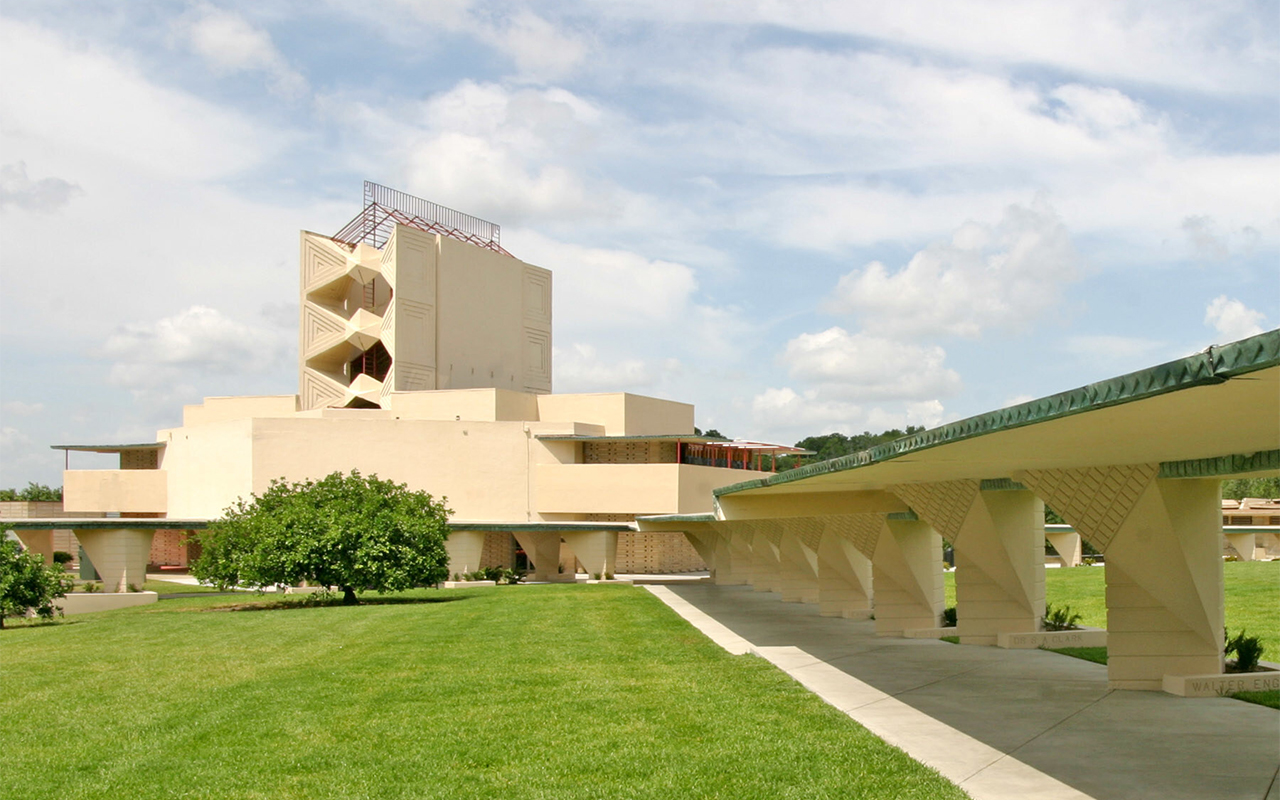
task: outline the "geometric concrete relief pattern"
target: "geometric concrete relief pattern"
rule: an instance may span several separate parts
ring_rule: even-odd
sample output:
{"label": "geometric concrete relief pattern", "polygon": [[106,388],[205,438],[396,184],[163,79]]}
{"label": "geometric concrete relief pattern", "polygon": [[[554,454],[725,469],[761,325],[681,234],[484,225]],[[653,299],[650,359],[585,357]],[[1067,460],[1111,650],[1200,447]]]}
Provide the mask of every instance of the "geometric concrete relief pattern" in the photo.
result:
{"label": "geometric concrete relief pattern", "polygon": [[347,271],[347,256],[345,251],[326,237],[303,233],[302,275],[303,291],[310,292],[342,276]]}
{"label": "geometric concrete relief pattern", "polygon": [[822,536],[826,527],[826,519],[814,517],[788,519],[785,530],[793,535],[810,550],[816,553],[819,548]]}
{"label": "geometric concrete relief pattern", "polygon": [[345,322],[339,317],[311,303],[303,303],[302,315],[303,351],[305,357],[311,357],[331,348],[343,341],[346,331]]}
{"label": "geometric concrete relief pattern", "polygon": [[776,547],[781,543],[782,536],[784,531],[782,522],[774,520],[757,520],[754,524],[755,530],[758,535],[761,535]]}
{"label": "geometric concrete relief pattern", "polygon": [[343,398],[345,391],[343,387],[331,380],[322,376],[310,369],[304,369],[301,378],[300,394],[303,408],[309,409],[329,406]]}
{"label": "geometric concrete relief pattern", "polygon": [[909,505],[921,519],[926,521],[949,542],[953,542],[961,527],[979,490],[979,483],[974,480],[965,479],[937,483],[903,484],[892,486],[890,490]]}
{"label": "geometric concrete relief pattern", "polygon": [[1159,464],[1131,465],[1058,470],[1029,470],[1017,474],[1017,478],[1030,488],[1099,551],[1105,551],[1143,492],[1159,472]]}
{"label": "geometric concrete relief pattern", "polygon": [[848,515],[838,515],[827,518],[828,530],[835,535],[850,541],[862,555],[871,558],[874,553],[881,530],[885,523],[885,515],[881,513],[861,513]]}

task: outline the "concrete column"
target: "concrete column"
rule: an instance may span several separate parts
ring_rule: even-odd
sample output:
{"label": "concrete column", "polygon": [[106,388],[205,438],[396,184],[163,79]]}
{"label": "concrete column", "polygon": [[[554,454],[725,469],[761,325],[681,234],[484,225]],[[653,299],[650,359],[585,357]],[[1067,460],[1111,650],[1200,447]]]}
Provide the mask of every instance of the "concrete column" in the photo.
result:
{"label": "concrete column", "polygon": [[593,531],[584,531],[575,530],[562,532],[562,537],[591,578],[603,578],[607,575],[615,573],[617,541],[617,532],[609,530]]}
{"label": "concrete column", "polygon": [[561,552],[561,535],[557,532],[521,532],[514,534],[521,547],[532,564],[532,579],[536,581],[563,582],[571,582],[575,580],[574,564],[564,563],[564,572],[559,572]]}
{"label": "concrete column", "polygon": [[[685,538],[703,560],[714,581],[722,567],[716,547],[718,536],[703,526],[693,527],[692,526],[682,531]],[[731,568],[726,561],[723,567],[727,573]]]}
{"label": "concrete column", "polygon": [[[740,526],[725,522],[714,522],[711,527],[719,536],[718,553],[721,548],[728,552],[731,571],[727,585],[753,585],[755,573],[754,563],[749,541]],[[721,584],[725,579],[717,573],[716,582]]]}
{"label": "concrete column", "polygon": [[1078,566],[1083,562],[1082,539],[1078,532],[1053,532],[1047,531],[1045,536],[1062,559],[1064,567],[1073,567]]}
{"label": "concrete column", "polygon": [[146,579],[146,568],[155,531],[150,529],[122,529],[76,529],[74,533],[101,577],[104,593],[127,592],[131,583],[140,589]]}
{"label": "concrete column", "polygon": [[783,530],[779,543],[779,584],[783,602],[818,603],[818,566],[816,553],[805,545],[796,534],[789,529],[793,527],[789,523]]}
{"label": "concrete column", "polygon": [[1228,543],[1236,552],[1241,561],[1250,561],[1254,560],[1256,541],[1254,532],[1226,532],[1225,536]]}
{"label": "concrete column", "polygon": [[830,530],[822,536],[818,551],[818,577],[819,607],[821,616],[864,619],[872,615],[872,564],[870,558],[859,551],[850,540]]}
{"label": "concrete column", "polygon": [[747,529],[750,530],[753,568],[752,585],[754,590],[760,592],[777,592],[781,590],[780,580],[781,564],[777,541],[775,539],[780,541],[780,524],[774,521],[760,521],[747,524]]}
{"label": "concrete column", "polygon": [[996,645],[999,632],[1022,633],[1039,631],[1044,613],[1044,550],[1043,502],[1020,484],[1007,480],[961,481],[896,486],[893,491],[910,504],[913,510],[954,546],[956,563],[957,634],[963,644]]}
{"label": "concrete column", "polygon": [[1070,470],[1027,471],[1019,479],[1031,486],[1095,547],[1105,554],[1109,685],[1113,688],[1161,690],[1164,675],[1219,674],[1223,668],[1224,599],[1221,536],[1220,481],[1215,478],[1159,479],[1157,464]]}
{"label": "concrete column", "polygon": [[42,556],[46,565],[53,563],[53,530],[34,530],[25,529],[14,531],[23,545],[31,552]]}
{"label": "concrete column", "polygon": [[456,575],[460,576],[480,569],[486,532],[480,531],[464,531],[452,530],[445,542],[445,547],[449,561],[448,569],[450,576]]}
{"label": "concrete column", "polygon": [[904,630],[938,627],[944,604],[943,570],[941,537],[926,521],[908,518],[913,514],[894,513],[882,521],[883,528],[877,538],[872,564],[876,634],[882,636],[901,636]]}

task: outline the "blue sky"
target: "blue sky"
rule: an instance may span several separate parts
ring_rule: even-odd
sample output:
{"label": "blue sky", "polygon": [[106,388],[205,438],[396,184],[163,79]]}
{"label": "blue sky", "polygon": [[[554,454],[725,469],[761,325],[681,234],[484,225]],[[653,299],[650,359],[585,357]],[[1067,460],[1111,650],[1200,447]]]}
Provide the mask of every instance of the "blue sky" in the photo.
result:
{"label": "blue sky", "polygon": [[502,224],[505,247],[555,274],[555,391],[627,390],[695,403],[699,425],[737,436],[789,442],[807,434],[938,424],[1147,366],[1280,325],[1280,7],[1274,2],[761,2],[748,5],[667,0],[535,4],[394,0],[360,2],[116,3],[0,1],[0,326],[0,486],[60,482],[61,457],[49,443],[142,441],[180,421],[181,406],[206,396],[296,392],[297,230],[332,233],[359,210],[361,180],[368,178]]}

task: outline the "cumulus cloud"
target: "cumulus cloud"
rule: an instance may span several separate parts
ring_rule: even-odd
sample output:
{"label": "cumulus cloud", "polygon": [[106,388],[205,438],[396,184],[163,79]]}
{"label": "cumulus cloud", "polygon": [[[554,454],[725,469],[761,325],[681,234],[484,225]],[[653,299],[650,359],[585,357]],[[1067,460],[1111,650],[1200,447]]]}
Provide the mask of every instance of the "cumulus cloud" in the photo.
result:
{"label": "cumulus cloud", "polygon": [[529,10],[522,10],[510,19],[502,31],[501,37],[507,51],[515,61],[522,77],[537,80],[553,80],[566,76],[583,61],[588,51],[586,44],[579,38],[566,32]]}
{"label": "cumulus cloud", "polygon": [[857,314],[864,326],[891,336],[917,337],[950,335],[974,338],[989,328],[1021,328],[1059,303],[1061,286],[1076,279],[1078,257],[1065,226],[1044,199],[1038,199],[1029,206],[1014,205],[1007,208],[1002,219],[994,225],[968,222],[955,232],[950,241],[935,243],[916,253],[904,268],[894,271],[877,261],[843,275],[824,309],[836,314]]}
{"label": "cumulus cloud", "polygon": [[15,163],[0,166],[0,211],[9,206],[28,211],[48,213],[61,209],[77,194],[82,193],[80,187],[63,179],[51,177],[33,180],[28,177],[26,164],[20,161]]}
{"label": "cumulus cloud", "polygon": [[0,405],[0,409],[6,413],[15,416],[30,416],[38,414],[45,408],[42,402],[30,403],[15,400],[6,402]]}
{"label": "cumulus cloud", "polygon": [[115,385],[138,391],[160,388],[179,380],[198,380],[207,374],[222,375],[262,372],[281,366],[285,353],[284,338],[279,330],[253,327],[229,318],[215,309],[201,306],[193,306],[177,314],[149,323],[134,323],[121,326],[107,338],[102,348],[102,354],[113,360],[109,379]]}
{"label": "cumulus cloud", "polygon": [[554,302],[557,327],[564,326],[571,330],[636,328],[673,320],[686,314],[698,284],[693,270],[685,264],[646,257],[626,250],[587,247],[558,241],[530,231],[521,231],[517,237],[519,254],[523,260],[552,269],[555,276]]}
{"label": "cumulus cloud", "polygon": [[819,333],[801,335],[788,342],[782,358],[793,378],[820,385],[831,395],[849,399],[920,400],[954,395],[961,390],[960,376],[944,366],[945,352],[941,347],[908,344],[862,332],[851,334],[839,327],[833,327]]}
{"label": "cumulus cloud", "polygon": [[1234,341],[1264,332],[1263,324],[1265,317],[1263,313],[1249,308],[1240,300],[1228,298],[1225,294],[1211,300],[1206,309],[1204,323],[1216,330],[1223,343]]}
{"label": "cumulus cloud", "polygon": [[631,358],[602,358],[595,347],[585,344],[575,344],[566,349],[554,348],[553,353],[554,384],[557,391],[566,393],[631,391],[651,385],[655,379],[655,372],[650,364],[641,359]]}
{"label": "cumulus cloud", "polygon": [[869,431],[877,432],[893,428],[904,429],[908,424],[934,428],[946,419],[946,413],[940,401],[932,400],[902,404],[890,407],[865,405],[827,396],[819,388],[798,392],[789,387],[777,388],[771,387],[754,396],[751,402],[752,423],[768,437],[777,440],[791,441],[810,435],[838,432],[848,434]]}
{"label": "cumulus cloud", "polygon": [[263,73],[267,78],[273,92],[286,96],[297,96],[306,91],[306,80],[289,65],[266,31],[254,27],[242,16],[234,12],[203,4],[176,24],[176,31],[193,51],[219,74],[231,74],[245,72]]}

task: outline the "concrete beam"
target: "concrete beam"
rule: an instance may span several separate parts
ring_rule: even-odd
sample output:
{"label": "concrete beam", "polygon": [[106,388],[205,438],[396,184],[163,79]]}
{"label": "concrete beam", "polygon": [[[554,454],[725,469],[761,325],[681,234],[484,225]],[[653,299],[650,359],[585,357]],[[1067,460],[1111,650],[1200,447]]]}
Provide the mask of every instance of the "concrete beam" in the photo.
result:
{"label": "concrete beam", "polygon": [[785,493],[758,495],[725,495],[717,499],[725,520],[757,520],[796,517],[812,517],[877,512],[889,513],[908,511],[907,505],[891,492],[878,490],[848,491]]}

